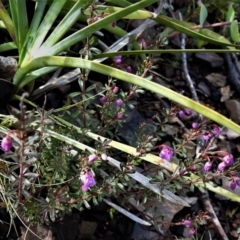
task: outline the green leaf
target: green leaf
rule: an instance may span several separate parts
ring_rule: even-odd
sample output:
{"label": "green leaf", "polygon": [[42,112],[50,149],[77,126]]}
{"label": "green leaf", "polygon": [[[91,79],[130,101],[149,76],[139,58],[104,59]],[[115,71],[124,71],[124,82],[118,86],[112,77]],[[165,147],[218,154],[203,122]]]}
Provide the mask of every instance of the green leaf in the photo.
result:
{"label": "green leaf", "polygon": [[204,4],[201,4],[200,8],[200,12],[199,21],[201,26],[203,26],[203,25],[207,18],[208,14],[208,12]]}
{"label": "green leaf", "polygon": [[143,78],[120,70],[115,68],[87,60],[83,59],[67,57],[50,56],[48,57],[44,57],[38,58],[33,60],[24,67],[20,68],[14,76],[13,83],[17,86],[19,90],[28,83],[25,78],[23,79],[25,75],[34,70],[39,69],[43,67],[50,66],[62,67],[83,68],[98,72],[130,83],[142,87],[151,91],[157,93],[174,101],[181,105],[194,110],[195,111],[220,124],[221,125],[231,129],[236,132],[240,134],[240,126],[235,123],[222,115],[205,106],[190,99],[182,95],[177,93],[170,89],[158,84]]}
{"label": "green leaf", "polygon": [[156,21],[169,27],[173,28],[173,29],[186,34],[187,35],[193,37],[197,39],[200,39],[207,42],[219,45],[228,46],[234,46],[236,45],[232,44],[225,38],[221,35],[214,32],[208,29],[201,29],[201,34],[199,29],[193,30],[189,29],[195,26],[195,24],[175,19],[165,16],[160,15],[153,19]]}
{"label": "green leaf", "polygon": [[158,1],[159,0],[143,0],[135,4],[133,4],[128,7],[124,8],[124,9],[114,13],[96,22],[95,22],[88,26],[78,31],[59,42],[51,48],[49,49],[44,49],[40,55],[40,56],[49,55],[55,55],[73,45],[84,39],[92,34],[108,25],[117,20],[131,13],[136,11],[141,8],[148,6]]}
{"label": "green leaf", "polygon": [[239,31],[238,22],[239,21],[236,20],[232,21],[232,22],[230,26],[230,33],[231,37],[234,42],[240,42],[240,36]]}
{"label": "green leaf", "polygon": [[9,14],[5,8],[1,1],[0,2],[0,19],[3,21],[6,28],[12,39],[15,43],[16,45],[17,43],[17,41],[15,33],[14,25],[12,20]]}
{"label": "green leaf", "polygon": [[233,8],[233,4],[232,2],[229,6],[226,18],[226,20],[230,22],[234,20],[235,14],[235,12]]}

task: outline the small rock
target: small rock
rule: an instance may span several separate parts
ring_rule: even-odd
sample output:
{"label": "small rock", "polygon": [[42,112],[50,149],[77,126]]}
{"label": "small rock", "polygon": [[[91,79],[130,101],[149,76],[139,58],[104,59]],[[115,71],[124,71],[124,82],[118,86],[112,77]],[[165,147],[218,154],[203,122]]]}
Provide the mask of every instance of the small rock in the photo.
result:
{"label": "small rock", "polygon": [[224,59],[215,53],[197,53],[195,54],[196,58],[200,59],[210,64],[213,68],[217,67],[221,67],[223,64],[224,63]]}
{"label": "small rock", "polygon": [[205,78],[215,87],[223,87],[225,86],[227,81],[226,80],[226,76],[221,75],[223,74],[216,73],[212,73],[208,75]]}
{"label": "small rock", "polygon": [[153,240],[158,240],[160,235],[155,232],[143,229],[137,222],[134,227],[133,234],[132,232],[131,239],[146,240],[144,239]]}
{"label": "small rock", "polygon": [[173,67],[167,66],[166,66],[165,70],[165,74],[167,78],[170,78],[174,76],[175,74],[175,69]]}
{"label": "small rock", "polygon": [[230,86],[228,85],[226,86],[221,88],[221,92],[222,96],[221,98],[221,102],[225,102],[225,101],[229,100],[232,94],[231,93]]}
{"label": "small rock", "polygon": [[240,123],[240,102],[236,100],[229,100],[225,102],[225,107],[226,105],[227,111],[230,113],[230,117],[234,122],[239,123]]}
{"label": "small rock", "polygon": [[240,136],[239,134],[230,129],[227,129],[226,134],[227,138],[230,140],[235,139]]}
{"label": "small rock", "polygon": [[207,95],[208,98],[211,94],[211,91],[209,87],[205,82],[201,81],[198,85],[199,86],[197,86],[200,91],[205,95]]}

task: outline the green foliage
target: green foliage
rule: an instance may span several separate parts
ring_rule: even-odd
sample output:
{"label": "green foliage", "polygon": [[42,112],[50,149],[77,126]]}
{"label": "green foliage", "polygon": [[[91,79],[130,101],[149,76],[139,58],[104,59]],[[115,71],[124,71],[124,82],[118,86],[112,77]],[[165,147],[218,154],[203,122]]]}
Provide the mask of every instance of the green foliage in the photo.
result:
{"label": "green foliage", "polygon": [[[80,68],[79,89],[69,95],[65,105],[60,109],[47,112],[26,100],[26,94],[20,98],[20,109],[15,109],[10,116],[1,116],[2,120],[0,127],[1,136],[11,136],[14,148],[1,156],[0,180],[1,184],[1,198],[11,212],[17,211],[18,215],[32,222],[45,222],[54,221],[71,212],[73,208],[81,210],[96,205],[107,197],[121,197],[125,203],[134,195],[137,201],[143,203],[153,196],[186,206],[190,206],[175,194],[181,192],[183,197],[189,190],[193,191],[197,188],[203,192],[207,189],[239,202],[240,197],[220,187],[219,179],[222,177],[231,178],[234,172],[239,172],[239,165],[237,161],[220,173],[216,170],[203,172],[204,163],[215,157],[215,162],[219,162],[218,152],[209,152],[211,144],[204,144],[194,156],[191,151],[198,143],[199,138],[207,132],[213,135],[209,119],[240,134],[240,127],[222,115],[184,96],[151,81],[147,73],[156,68],[155,64],[160,58],[154,59],[154,55],[162,53],[203,52],[240,52],[235,42],[239,42],[239,30],[233,3],[224,13],[231,25],[229,29],[233,43],[226,35],[204,28],[204,23],[216,2],[202,4],[199,13],[200,27],[190,21],[180,20],[166,16],[164,11],[158,15],[143,9],[158,0],[142,0],[132,4],[127,1],[106,1],[109,5],[103,6],[99,1],[72,1],[62,0],[46,1],[37,1],[33,19],[28,24],[27,2],[9,0],[9,13],[0,2],[0,16],[11,38],[0,46],[0,52],[17,48],[19,55],[19,67],[13,79],[17,94],[27,87],[31,95],[35,79],[59,68],[69,67]],[[158,35],[158,40],[144,51],[137,42],[139,36],[130,36],[127,45],[128,51],[112,51],[101,53],[99,46],[100,41],[94,34],[103,28],[116,37],[123,37],[128,33],[117,27],[112,27],[111,24],[120,19],[151,19],[164,26],[163,33]],[[135,94],[143,94],[146,89],[174,101],[173,107],[160,110],[153,119],[154,130],[147,133],[144,123],[134,134],[133,142],[137,148],[123,143],[121,129],[129,107],[134,108],[135,104],[132,98]],[[175,155],[170,163],[157,156],[163,146],[159,144],[169,128],[178,118],[178,112],[185,107],[190,108],[206,117],[197,129],[192,129],[181,136],[175,136],[172,145]],[[205,44],[210,43],[228,49],[191,49],[183,50],[161,49],[169,44],[168,37],[173,30],[187,35],[192,41],[192,46],[201,47]],[[110,67],[101,63],[103,57],[107,58],[125,55],[138,55],[145,60],[140,63],[136,74],[126,72],[128,65],[119,64],[114,57]],[[89,82],[89,74],[91,70],[109,77],[107,83],[100,87]],[[82,175],[90,173],[96,182],[84,191]],[[125,81],[131,85],[129,91],[113,91],[119,80]],[[72,26],[80,21],[86,25],[82,28],[70,34]],[[36,108],[27,112],[23,102],[29,103]],[[143,170],[146,174],[142,174],[136,169],[145,167],[144,160],[149,168]],[[93,162],[88,159],[93,154],[97,155]],[[99,101],[101,97],[105,97],[104,102]],[[121,98],[122,104],[115,104]],[[199,224],[194,216],[192,220]],[[130,50],[132,46],[138,51]],[[227,2],[221,2],[225,7]],[[108,203],[111,207],[117,207]],[[124,211],[119,207],[118,211]],[[198,218],[204,220],[204,216]]]}

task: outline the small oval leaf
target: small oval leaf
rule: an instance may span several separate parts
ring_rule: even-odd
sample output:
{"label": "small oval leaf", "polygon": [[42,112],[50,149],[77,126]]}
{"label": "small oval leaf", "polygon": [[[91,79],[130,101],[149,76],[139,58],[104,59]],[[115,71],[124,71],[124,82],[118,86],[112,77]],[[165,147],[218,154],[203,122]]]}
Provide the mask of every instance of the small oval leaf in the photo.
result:
{"label": "small oval leaf", "polygon": [[235,16],[235,12],[232,6],[234,5],[232,4],[230,4],[228,10],[226,18],[226,20],[231,22],[232,21],[233,21]]}
{"label": "small oval leaf", "polygon": [[236,20],[232,21],[232,22],[230,26],[230,33],[231,37],[234,42],[240,42],[240,38],[239,31],[238,22],[239,21]]}
{"label": "small oval leaf", "polygon": [[201,4],[200,11],[199,22],[200,20],[200,24],[202,27],[207,18],[208,14],[208,12],[204,4]]}

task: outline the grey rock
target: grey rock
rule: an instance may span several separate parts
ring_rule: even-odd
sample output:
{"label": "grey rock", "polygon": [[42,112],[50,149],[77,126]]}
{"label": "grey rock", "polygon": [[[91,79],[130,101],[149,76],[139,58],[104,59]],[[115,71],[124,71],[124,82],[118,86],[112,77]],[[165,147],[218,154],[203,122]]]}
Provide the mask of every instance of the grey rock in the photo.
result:
{"label": "grey rock", "polygon": [[239,123],[240,123],[240,102],[236,100],[229,100],[225,102],[225,107],[226,105],[227,111],[230,113],[230,117],[234,122]]}
{"label": "grey rock", "polygon": [[223,64],[224,63],[224,59],[215,53],[197,53],[195,54],[196,58],[200,59],[210,64],[213,68],[217,67],[221,67]]}
{"label": "grey rock", "polygon": [[119,130],[120,133],[124,140],[132,146],[137,147],[139,143],[138,143],[136,139],[136,135],[138,132],[139,128],[143,123],[145,126],[145,134],[147,134],[154,131],[155,128],[154,125],[147,123],[147,121],[145,119],[136,109],[126,108],[126,111],[124,115],[126,116],[126,118]]}

